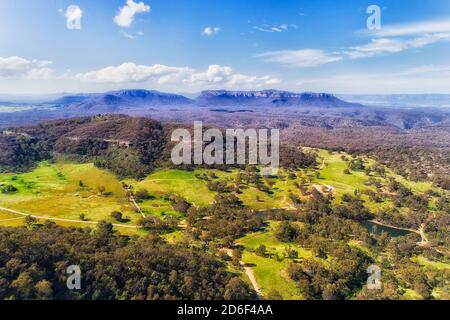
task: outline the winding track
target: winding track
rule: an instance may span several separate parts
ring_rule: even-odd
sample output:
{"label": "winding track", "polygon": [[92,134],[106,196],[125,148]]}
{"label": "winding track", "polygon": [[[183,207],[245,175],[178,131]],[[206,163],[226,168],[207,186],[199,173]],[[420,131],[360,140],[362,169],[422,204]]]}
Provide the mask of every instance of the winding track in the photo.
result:
{"label": "winding track", "polygon": [[[240,265],[242,266],[252,285],[257,295],[258,299],[259,300],[263,300],[264,298],[261,290],[254,275],[252,268],[248,267],[243,261],[239,261]],[[231,249],[227,248],[223,248],[219,251],[225,252],[228,256],[232,258],[233,256],[233,252]]]}
{"label": "winding track", "polygon": [[[99,223],[96,221],[84,221],[80,220],[68,219],[49,217],[34,215],[22,212],[15,210],[2,207],[0,207],[0,211],[8,212],[26,217],[26,216],[30,216],[37,219],[44,220],[54,221],[78,223],[95,225]],[[113,226],[117,227],[133,229],[138,229],[138,227],[136,226],[123,225],[117,224],[113,224]]]}
{"label": "winding track", "polygon": [[426,227],[426,222],[421,225],[418,230],[414,229],[398,227],[384,223],[381,222],[376,220],[371,220],[368,222],[374,223],[374,224],[390,228],[399,230],[408,231],[414,233],[415,233],[421,236],[421,241],[416,244],[419,246],[425,246],[429,244],[429,242],[424,231]]}
{"label": "winding track", "polygon": [[[29,214],[8,208],[0,207],[0,211],[6,212],[19,215],[23,217],[30,216],[37,219],[53,221],[80,223],[93,225],[99,223],[94,221],[85,221],[69,219],[58,218],[46,217],[34,215]],[[252,269],[246,265],[243,261],[239,261],[249,279],[253,287],[256,292],[259,299],[263,299],[263,295],[261,290],[257,282]],[[116,227],[137,229],[137,226],[131,226],[116,224],[112,225]],[[232,249],[222,249],[231,257],[233,256]],[[6,219],[9,220],[14,220],[20,218],[14,218],[12,219]]]}
{"label": "winding track", "polygon": [[126,190],[128,199],[130,203],[134,206],[137,212],[141,214],[143,218],[147,218],[142,210],[142,209],[137,202],[132,189],[130,186],[127,186],[123,188]]}

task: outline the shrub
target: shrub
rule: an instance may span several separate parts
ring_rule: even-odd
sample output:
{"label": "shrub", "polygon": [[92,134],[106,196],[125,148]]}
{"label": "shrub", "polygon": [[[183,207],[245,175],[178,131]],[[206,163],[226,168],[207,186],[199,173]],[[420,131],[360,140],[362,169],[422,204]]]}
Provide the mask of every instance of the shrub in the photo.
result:
{"label": "shrub", "polygon": [[111,213],[111,217],[117,221],[120,222],[124,221],[123,220],[123,214],[121,212],[115,211]]}
{"label": "shrub", "polygon": [[7,194],[16,193],[18,190],[15,186],[11,185],[6,185],[0,188],[0,189],[3,194]]}

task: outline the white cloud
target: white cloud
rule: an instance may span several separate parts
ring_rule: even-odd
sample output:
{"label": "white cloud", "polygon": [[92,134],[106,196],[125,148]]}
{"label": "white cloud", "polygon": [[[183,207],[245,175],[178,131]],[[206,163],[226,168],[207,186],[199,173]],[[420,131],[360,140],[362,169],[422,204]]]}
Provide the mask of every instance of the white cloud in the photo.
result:
{"label": "white cloud", "polygon": [[138,65],[132,62],[128,62],[117,66],[111,66],[85,73],[77,74],[76,78],[83,81],[101,83],[116,83],[139,82],[143,82],[153,78],[157,78],[173,74],[188,72],[189,68],[181,68],[165,66],[165,65],[156,64],[152,66]]}
{"label": "white cloud", "polygon": [[133,39],[132,40],[137,38],[137,36],[130,34],[122,30],[120,30],[120,34],[121,34],[125,37],[129,39]]}
{"label": "white cloud", "polygon": [[404,23],[403,24],[389,25],[383,25],[380,30],[365,30],[361,33],[372,37],[369,43],[364,45],[351,47],[343,51],[343,54],[347,55],[351,58],[367,58],[382,55],[398,53],[409,49],[420,48],[442,41],[450,40],[450,18],[445,19]]}
{"label": "white cloud", "polygon": [[36,68],[32,69],[27,73],[26,78],[30,80],[47,80],[54,79],[55,77],[54,70],[50,68]]}
{"label": "white cloud", "polygon": [[50,69],[45,68],[53,63],[51,61],[41,60],[28,60],[21,57],[13,56],[5,58],[0,57],[0,77],[6,78],[7,77],[20,77],[27,76],[31,73],[34,77],[38,75],[38,69],[43,75],[43,69],[47,69],[47,76]]}
{"label": "white cloud", "polygon": [[306,91],[328,91],[336,93],[369,94],[397,94],[402,93],[406,94],[427,93],[448,93],[448,83],[450,83],[450,65],[427,65],[391,72],[368,73],[350,74],[328,75],[324,77],[310,78],[304,78],[296,83],[296,87]]}
{"label": "white cloud", "polygon": [[409,49],[420,48],[442,41],[450,41],[450,33],[439,33],[435,34],[429,34],[418,37],[408,39],[392,38],[377,38],[373,39],[368,43],[363,45],[346,48],[339,52],[329,53],[322,50],[316,49],[284,50],[278,51],[272,51],[259,54],[258,57],[263,58],[264,61],[288,65],[301,68],[312,67],[317,67],[325,64],[342,60],[345,58],[356,59],[368,58],[398,53]]}
{"label": "white cloud", "polygon": [[[286,50],[266,52],[258,55],[267,62],[273,62],[301,68],[310,67],[316,67],[321,65],[346,59],[357,59],[368,58],[399,53],[407,50],[420,48],[443,41],[450,41],[450,18],[446,19],[426,21],[422,22],[413,22],[405,24],[391,25],[383,26],[381,30],[371,31],[366,30],[358,33],[371,36],[370,42],[364,44],[345,48],[337,52],[330,53],[319,49],[310,49]],[[281,32],[284,30],[288,30],[290,25],[283,25],[276,27],[265,25],[262,27],[254,27],[255,29],[266,32]]]}
{"label": "white cloud", "polygon": [[[257,55],[267,62],[273,62],[302,68],[309,67],[315,67],[332,62],[339,61],[343,59],[357,59],[368,58],[399,53],[411,49],[420,48],[443,41],[450,41],[450,32],[425,33],[423,31],[446,30],[447,26],[444,22],[433,24],[420,24],[413,28],[414,24],[409,25],[402,28],[387,27],[386,30],[379,33],[366,44],[344,48],[338,52],[328,53],[322,50],[316,49],[284,50],[267,52]],[[424,33],[414,37],[390,37],[387,35],[414,35],[414,34]],[[387,37],[377,37],[381,34],[385,34]],[[450,22],[448,28],[450,30]]]}
{"label": "white cloud", "polygon": [[440,33],[436,34],[431,34],[409,39],[376,38],[371,40],[368,44],[360,46],[351,47],[343,53],[354,59],[372,57],[381,55],[398,53],[409,49],[422,47],[444,40],[450,40],[450,33]]}
{"label": "white cloud", "polygon": [[14,56],[5,58],[0,57],[0,83],[10,85],[15,84],[21,86],[35,86],[44,85],[44,82],[53,81],[54,88],[64,85],[68,88],[89,88],[94,84],[99,88],[105,89],[134,86],[139,83],[149,87],[191,90],[197,91],[207,88],[250,89],[265,88],[280,82],[277,78],[267,75],[248,75],[235,72],[230,66],[210,65],[204,70],[197,70],[188,66],[178,67],[159,64],[149,65],[140,65],[130,62],[115,66],[111,66],[83,73],[74,73],[69,70],[62,72],[57,72],[50,67],[52,61],[40,60],[30,60],[20,57]]}
{"label": "white cloud", "polygon": [[401,73],[401,75],[408,76],[425,76],[442,77],[442,76],[450,78],[450,65],[424,65],[416,67],[405,70]]}
{"label": "white cloud", "polygon": [[13,57],[3,58],[0,57],[0,76],[6,77],[8,76],[12,76],[20,74],[22,74],[27,70],[30,63],[31,62],[27,60],[16,56]]}
{"label": "white cloud", "polygon": [[203,30],[202,34],[208,36],[210,36],[219,32],[220,30],[220,28],[216,27],[207,27]]}
{"label": "white cloud", "polygon": [[269,62],[278,63],[291,66],[302,68],[311,67],[315,67],[329,63],[341,60],[342,58],[341,56],[333,54],[328,54],[321,50],[313,49],[302,49],[300,50],[292,50],[272,51],[259,54],[258,57],[264,58],[264,61]]}
{"label": "white cloud", "polygon": [[294,24],[290,24],[272,25],[265,24],[261,26],[255,26],[252,28],[258,31],[269,33],[280,33],[285,32],[291,29],[296,29],[297,27],[298,26]]}
{"label": "white cloud", "polygon": [[144,35],[145,34],[141,31],[138,32],[134,34],[129,33],[123,30],[120,30],[120,34],[121,34],[125,37],[129,39],[133,40],[139,37]]}
{"label": "white cloud", "polygon": [[131,26],[134,20],[136,14],[150,12],[151,8],[143,2],[136,3],[132,0],[127,0],[126,5],[119,9],[118,14],[114,17],[114,21],[119,27],[127,28]]}
{"label": "white cloud", "polygon": [[405,24],[389,25],[384,26],[379,30],[373,31],[372,34],[376,36],[383,37],[390,37],[407,36],[424,34],[441,33],[450,33],[450,17],[445,19],[433,20],[428,21],[414,22]]}
{"label": "white cloud", "polygon": [[261,76],[253,76],[235,73],[231,67],[216,65],[211,65],[204,71],[200,71],[187,67],[174,67],[158,64],[150,66],[136,64],[131,62],[127,62],[118,66],[111,66],[101,69],[85,73],[75,75],[75,78],[83,82],[120,84],[139,83],[148,82],[152,84],[164,85],[191,86],[203,87],[250,88],[262,87],[279,83],[278,79],[267,75]]}

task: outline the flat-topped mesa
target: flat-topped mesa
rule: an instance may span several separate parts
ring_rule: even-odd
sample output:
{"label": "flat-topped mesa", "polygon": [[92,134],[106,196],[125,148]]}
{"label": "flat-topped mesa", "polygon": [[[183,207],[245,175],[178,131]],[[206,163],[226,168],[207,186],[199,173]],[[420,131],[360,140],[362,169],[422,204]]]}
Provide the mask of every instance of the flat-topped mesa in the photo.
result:
{"label": "flat-topped mesa", "polygon": [[210,91],[203,91],[201,95],[196,99],[196,103],[201,106],[234,106],[232,105],[240,106],[295,106],[324,107],[328,108],[339,107],[360,107],[362,105],[346,102],[329,93],[314,93],[310,92],[298,93],[276,90],[247,91],[208,90]]}
{"label": "flat-topped mesa", "polygon": [[70,99],[63,99],[60,101],[71,101],[68,106],[72,110],[80,110],[105,113],[106,112],[117,112],[122,110],[135,109],[143,109],[151,107],[170,106],[186,105],[194,103],[194,101],[181,95],[169,93],[165,93],[153,90],[145,90],[137,89],[135,90],[121,90],[108,92],[101,94],[93,94],[82,96],[78,96],[70,97]]}
{"label": "flat-topped mesa", "polygon": [[334,95],[326,93],[315,93],[311,92],[297,93],[286,91],[281,90],[269,89],[270,90],[252,91],[239,91],[217,90],[207,90],[202,92],[202,96],[218,96],[225,95],[237,97],[245,97],[268,98],[289,98],[312,97],[334,97]]}
{"label": "flat-topped mesa", "polygon": [[186,103],[191,103],[191,100],[181,95],[170,93],[161,92],[156,90],[135,89],[131,90],[123,89],[125,90],[121,90],[113,91],[105,93],[107,95],[113,96],[125,99],[131,99],[152,100],[157,100],[160,102],[172,102],[174,101]]}
{"label": "flat-topped mesa", "polygon": [[117,113],[131,111],[141,111],[157,109],[168,107],[216,107],[240,107],[244,106],[253,107],[309,107],[328,108],[363,107],[359,104],[351,103],[344,101],[329,93],[315,93],[309,92],[297,93],[279,90],[243,91],[212,90],[204,91],[194,100],[181,95],[150,90],[135,89],[131,90],[126,89],[97,94],[82,94],[65,96],[53,102],[56,104],[66,107],[68,111],[76,112],[101,113]]}

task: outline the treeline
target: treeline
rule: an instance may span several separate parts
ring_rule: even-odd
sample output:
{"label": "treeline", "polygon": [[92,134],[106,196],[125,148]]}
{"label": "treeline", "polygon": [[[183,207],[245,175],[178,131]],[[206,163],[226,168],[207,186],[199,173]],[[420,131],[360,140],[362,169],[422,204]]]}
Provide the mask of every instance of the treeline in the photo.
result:
{"label": "treeline", "polygon": [[263,219],[252,210],[244,206],[241,200],[235,194],[230,193],[226,194],[220,194],[216,196],[215,201],[210,207],[202,208],[191,207],[188,211],[187,222],[189,227],[189,231],[194,239],[210,242],[216,239],[222,239],[225,244],[230,244],[232,240],[247,233],[259,230],[264,226]]}
{"label": "treeline", "polygon": [[[27,228],[0,228],[0,299],[68,299],[72,300],[111,299],[137,299],[141,300],[180,299],[252,299],[252,293],[247,284],[228,272],[224,264],[202,250],[179,245],[168,245],[155,235],[150,235],[144,238],[134,239],[116,234],[110,224],[101,221],[95,231],[88,228],[63,228],[49,222],[38,226],[32,219],[28,219]],[[81,272],[81,290],[71,290],[67,289],[67,268],[72,265],[79,265]]]}
{"label": "treeline", "polygon": [[335,243],[327,245],[321,254],[333,256],[333,258],[327,267],[321,262],[315,259],[304,259],[301,264],[291,263],[287,270],[288,276],[297,283],[304,297],[309,300],[315,300],[319,299],[328,300],[334,300],[350,298],[357,291],[358,291],[367,280],[367,268],[372,261],[372,259],[359,250],[350,247],[341,243]]}
{"label": "treeline", "polygon": [[0,167],[11,171],[31,169],[38,161],[52,158],[59,155],[68,156],[77,161],[93,161],[99,167],[107,169],[121,177],[127,177],[142,178],[157,166],[165,144],[165,135],[163,126],[158,122],[144,118],[135,118],[117,115],[93,116],[51,121],[33,126],[10,129],[8,135],[0,134],[0,142],[3,152],[0,158]]}
{"label": "treeline", "polygon": [[36,139],[27,136],[19,135],[20,136],[12,135],[6,135],[0,134],[0,172],[5,172],[16,171],[21,172],[29,170],[36,162],[41,161],[50,157],[50,151],[45,143],[43,143]]}
{"label": "treeline", "polygon": [[[345,195],[342,204],[333,204],[330,197],[318,195],[307,201],[297,213],[273,212],[269,218],[282,221],[276,231],[277,239],[285,243],[294,243],[312,251],[313,258],[304,258],[299,261],[293,261],[287,270],[289,277],[294,280],[306,299],[400,299],[405,287],[413,289],[425,299],[432,299],[433,290],[445,288],[450,272],[435,269],[425,270],[415,263],[411,262],[411,258],[422,255],[433,261],[446,260],[445,254],[430,247],[416,246],[420,238],[417,234],[410,234],[393,238],[387,232],[369,231],[361,222],[373,216],[358,196]],[[427,229],[427,233],[434,245],[448,247],[448,214],[438,210],[434,219],[430,220]],[[368,290],[366,286],[368,274],[367,267],[373,263],[382,268],[382,286],[380,290]],[[366,247],[368,251],[359,249],[360,245]],[[349,246],[349,240],[357,245]]]}
{"label": "treeline", "polygon": [[336,128],[331,129],[324,127],[318,127],[316,123],[308,125],[291,125],[283,131],[283,141],[295,145],[299,145],[358,154],[368,155],[385,164],[396,172],[413,181],[430,180],[434,182],[436,186],[449,190],[450,162],[450,130],[446,127],[433,126],[425,128],[405,131],[390,127],[373,125]]}
{"label": "treeline", "polygon": [[[51,159],[58,155],[78,161],[92,161],[98,167],[110,170],[121,178],[130,177],[139,179],[144,177],[157,167],[175,167],[170,158],[172,147],[176,144],[170,141],[171,133],[177,126],[173,124],[165,124],[146,118],[117,115],[97,115],[99,116],[74,118],[46,122],[33,126],[16,128],[8,130],[6,134],[0,133],[0,166],[1,170],[14,171],[22,171],[29,170],[39,161]],[[282,145],[280,149],[280,161],[282,167],[294,168],[314,167],[316,155],[303,152],[297,148],[286,145]],[[212,169],[228,170],[232,167],[244,169],[245,165],[193,165],[185,164],[176,168],[190,170],[201,167]],[[203,147],[207,146],[206,142]]]}
{"label": "treeline", "polygon": [[450,151],[445,148],[397,147],[388,149],[384,148],[376,149],[369,152],[369,155],[375,158],[382,164],[387,166],[399,174],[412,181],[432,181],[435,187],[440,187],[450,191]]}
{"label": "treeline", "polygon": [[[372,216],[364,206],[360,198],[347,195],[346,202],[334,206],[330,197],[319,194],[305,202],[296,216],[291,215],[290,221],[283,220],[276,231],[276,238],[285,243],[297,244],[312,251],[313,257],[291,262],[287,270],[288,277],[295,281],[305,299],[316,300],[336,300],[353,298],[363,287],[367,280],[367,268],[375,261],[362,250],[347,245],[350,240],[357,240],[371,245],[374,241],[372,236],[361,223]],[[301,226],[293,221],[302,222]]]}

